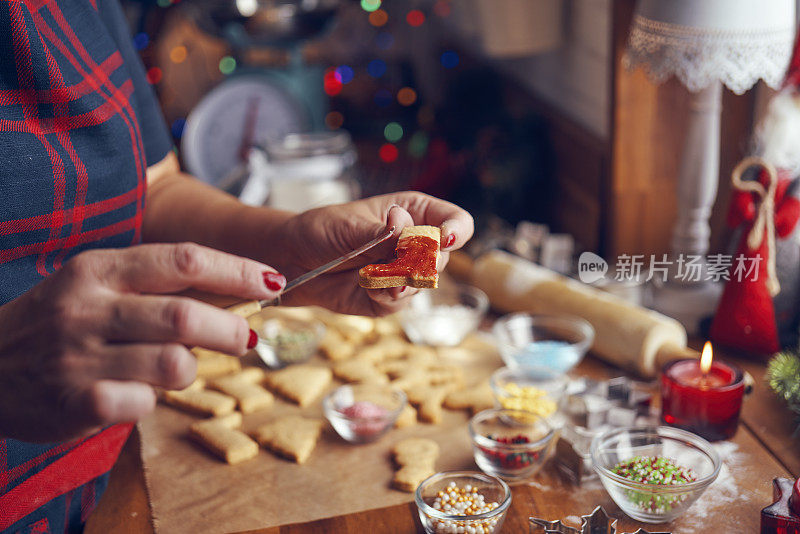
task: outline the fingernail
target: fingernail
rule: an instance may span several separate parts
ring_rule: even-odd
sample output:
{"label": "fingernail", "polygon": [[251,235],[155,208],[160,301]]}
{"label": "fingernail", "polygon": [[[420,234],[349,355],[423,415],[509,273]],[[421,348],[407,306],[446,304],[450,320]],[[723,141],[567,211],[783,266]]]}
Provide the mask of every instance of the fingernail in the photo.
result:
{"label": "fingernail", "polygon": [[452,246],[455,242],[456,238],[454,234],[450,234],[446,237],[444,245],[443,249],[444,248],[448,248]]}
{"label": "fingernail", "polygon": [[388,225],[389,215],[392,209],[397,208],[401,208],[401,206],[400,205],[395,203],[389,206],[386,212],[387,216],[386,215],[387,223]]}
{"label": "fingernail", "polygon": [[280,291],[286,284],[286,278],[282,274],[274,272],[268,271],[263,273],[264,282],[267,288],[272,291]]}
{"label": "fingernail", "polygon": [[256,332],[252,329],[250,329],[249,332],[249,337],[247,347],[248,350],[253,349],[256,345],[258,341],[258,336]]}

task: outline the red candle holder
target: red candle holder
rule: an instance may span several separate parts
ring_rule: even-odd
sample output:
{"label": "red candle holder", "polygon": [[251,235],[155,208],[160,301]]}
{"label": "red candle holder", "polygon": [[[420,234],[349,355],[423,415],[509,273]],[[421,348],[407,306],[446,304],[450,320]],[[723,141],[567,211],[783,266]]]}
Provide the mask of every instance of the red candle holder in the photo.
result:
{"label": "red candle holder", "polygon": [[696,359],[685,359],[669,362],[663,367],[661,381],[662,419],[666,424],[687,430],[699,435],[710,441],[729,439],[736,433],[744,392],[744,374],[741,369],[731,364],[713,361],[708,372],[703,373],[700,368],[700,362]]}
{"label": "red candle holder", "polygon": [[773,504],[761,510],[761,534],[800,534],[800,478],[796,481],[784,478],[774,478],[773,483]]}

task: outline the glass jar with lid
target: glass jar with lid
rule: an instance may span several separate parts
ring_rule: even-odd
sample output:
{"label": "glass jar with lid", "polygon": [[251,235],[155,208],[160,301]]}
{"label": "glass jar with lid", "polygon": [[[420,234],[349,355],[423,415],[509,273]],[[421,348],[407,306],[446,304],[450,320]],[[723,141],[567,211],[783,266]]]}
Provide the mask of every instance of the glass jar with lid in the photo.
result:
{"label": "glass jar with lid", "polygon": [[294,211],[304,211],[312,208],[351,201],[358,197],[360,190],[355,174],[356,153],[349,133],[340,130],[332,132],[293,133],[276,139],[269,140],[263,145],[264,159],[259,170],[266,175],[268,183],[268,193],[266,204],[272,207]]}

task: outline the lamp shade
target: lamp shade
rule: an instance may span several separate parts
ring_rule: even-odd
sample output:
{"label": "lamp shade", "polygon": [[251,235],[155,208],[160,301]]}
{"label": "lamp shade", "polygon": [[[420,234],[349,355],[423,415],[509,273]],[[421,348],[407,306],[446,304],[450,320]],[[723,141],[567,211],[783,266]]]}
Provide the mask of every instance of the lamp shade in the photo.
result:
{"label": "lamp shade", "polygon": [[674,75],[692,92],[698,92],[718,80],[738,95],[745,92],[761,78],[771,87],[779,87],[790,59],[795,35],[795,0],[638,0],[624,62],[629,67],[643,66],[653,80],[659,83]]}

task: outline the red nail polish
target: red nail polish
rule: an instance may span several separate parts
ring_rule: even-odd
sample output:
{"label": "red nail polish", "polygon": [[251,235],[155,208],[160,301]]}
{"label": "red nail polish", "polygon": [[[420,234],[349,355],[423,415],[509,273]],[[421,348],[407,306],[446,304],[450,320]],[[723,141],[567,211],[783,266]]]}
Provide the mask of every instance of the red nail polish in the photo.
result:
{"label": "red nail polish", "polygon": [[272,291],[280,291],[286,284],[286,278],[282,274],[273,272],[264,272],[263,275],[264,282],[267,288]]}
{"label": "red nail polish", "polygon": [[443,248],[448,248],[452,246],[455,242],[456,238],[454,234],[449,234],[446,238],[445,243]]}
{"label": "red nail polish", "polygon": [[252,329],[250,329],[249,332],[249,337],[247,347],[247,349],[253,349],[256,345],[258,341],[258,336],[256,332]]}

